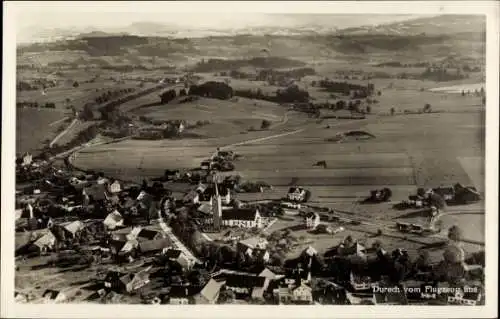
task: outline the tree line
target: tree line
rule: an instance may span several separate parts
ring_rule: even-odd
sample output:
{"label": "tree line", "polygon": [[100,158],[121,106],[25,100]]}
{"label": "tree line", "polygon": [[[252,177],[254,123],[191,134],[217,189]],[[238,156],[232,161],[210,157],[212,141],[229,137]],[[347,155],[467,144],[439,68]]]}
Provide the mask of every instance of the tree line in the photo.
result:
{"label": "tree line", "polygon": [[24,108],[28,107],[33,108],[48,108],[55,109],[56,106],[54,102],[48,102],[39,104],[39,103],[35,101],[36,102],[17,102],[16,105],[17,108]]}

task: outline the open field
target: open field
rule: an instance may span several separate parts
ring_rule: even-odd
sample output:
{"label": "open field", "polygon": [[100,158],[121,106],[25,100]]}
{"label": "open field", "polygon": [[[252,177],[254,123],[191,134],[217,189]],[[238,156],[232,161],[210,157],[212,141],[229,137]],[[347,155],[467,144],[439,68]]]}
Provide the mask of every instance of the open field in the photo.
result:
{"label": "open field", "polygon": [[59,110],[47,109],[23,108],[16,110],[16,152],[21,153],[29,151],[36,154],[39,149],[44,146],[46,140],[50,140],[56,136],[58,129],[62,126],[68,125],[62,121],[52,125],[51,124],[66,117],[67,113]]}

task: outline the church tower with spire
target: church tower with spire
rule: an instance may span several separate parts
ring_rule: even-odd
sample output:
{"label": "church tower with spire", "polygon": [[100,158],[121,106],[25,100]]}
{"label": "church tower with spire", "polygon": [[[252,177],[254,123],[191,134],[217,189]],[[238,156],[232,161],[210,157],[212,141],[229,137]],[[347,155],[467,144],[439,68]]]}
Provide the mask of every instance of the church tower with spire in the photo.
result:
{"label": "church tower with spire", "polygon": [[222,205],[221,201],[221,197],[218,190],[218,183],[217,176],[215,173],[213,176],[214,187],[215,189],[215,194],[212,198],[212,207],[213,221],[213,225],[215,230],[219,230],[221,226]]}

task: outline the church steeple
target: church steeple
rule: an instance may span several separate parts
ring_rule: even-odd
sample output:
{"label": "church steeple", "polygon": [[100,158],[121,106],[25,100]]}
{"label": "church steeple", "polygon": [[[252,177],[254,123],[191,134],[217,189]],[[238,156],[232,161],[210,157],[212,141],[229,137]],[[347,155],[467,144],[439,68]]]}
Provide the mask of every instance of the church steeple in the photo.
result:
{"label": "church steeple", "polygon": [[214,187],[215,189],[215,194],[212,198],[212,207],[213,221],[213,225],[216,230],[220,229],[221,223],[222,207],[221,198],[218,189],[218,183],[217,176],[215,173],[213,176]]}

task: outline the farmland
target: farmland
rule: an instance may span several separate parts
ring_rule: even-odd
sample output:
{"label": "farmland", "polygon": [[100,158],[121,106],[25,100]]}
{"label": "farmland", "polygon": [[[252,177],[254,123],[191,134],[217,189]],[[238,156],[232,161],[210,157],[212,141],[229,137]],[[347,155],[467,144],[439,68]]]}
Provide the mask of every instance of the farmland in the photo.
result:
{"label": "farmland", "polygon": [[28,151],[35,153],[45,144],[46,140],[50,140],[56,136],[59,129],[68,125],[63,121],[59,121],[65,118],[68,114],[62,111],[49,109],[44,109],[25,108],[21,109],[17,109],[16,120],[16,151],[20,153]]}

